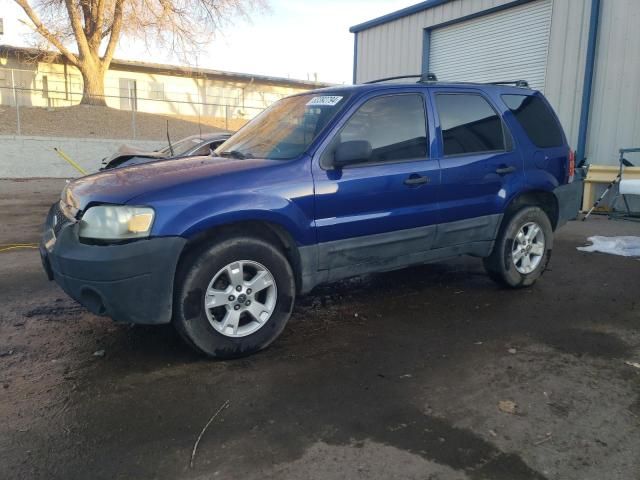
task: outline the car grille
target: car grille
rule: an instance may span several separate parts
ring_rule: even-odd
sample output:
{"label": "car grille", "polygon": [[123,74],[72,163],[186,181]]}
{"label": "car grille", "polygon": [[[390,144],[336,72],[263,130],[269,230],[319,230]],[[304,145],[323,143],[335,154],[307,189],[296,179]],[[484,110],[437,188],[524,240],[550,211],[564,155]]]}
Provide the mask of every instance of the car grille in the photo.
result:
{"label": "car grille", "polygon": [[58,201],[52,207],[49,216],[49,225],[53,230],[56,236],[58,235],[62,228],[69,224],[74,223],[74,221],[68,218],[63,211]]}

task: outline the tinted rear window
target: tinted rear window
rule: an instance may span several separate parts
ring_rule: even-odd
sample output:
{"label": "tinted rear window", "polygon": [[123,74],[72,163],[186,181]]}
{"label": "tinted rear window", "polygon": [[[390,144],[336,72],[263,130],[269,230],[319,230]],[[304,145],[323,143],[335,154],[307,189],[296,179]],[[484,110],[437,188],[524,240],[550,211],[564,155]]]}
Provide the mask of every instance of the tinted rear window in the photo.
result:
{"label": "tinted rear window", "polygon": [[444,155],[453,155],[498,151],[506,149],[501,119],[487,101],[478,94],[437,94],[436,100],[441,126],[444,151]]}
{"label": "tinted rear window", "polygon": [[547,148],[561,146],[564,144],[563,134],[560,126],[555,116],[545,102],[537,96],[517,95],[510,95],[502,95],[503,100],[507,106],[512,112],[533,143],[540,148]]}

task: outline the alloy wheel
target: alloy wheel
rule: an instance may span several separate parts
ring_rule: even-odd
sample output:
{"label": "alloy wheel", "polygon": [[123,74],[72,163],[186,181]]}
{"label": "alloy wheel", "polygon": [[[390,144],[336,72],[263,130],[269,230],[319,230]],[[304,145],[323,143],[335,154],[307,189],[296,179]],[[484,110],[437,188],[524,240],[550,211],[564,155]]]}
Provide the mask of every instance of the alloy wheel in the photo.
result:
{"label": "alloy wheel", "polygon": [[223,335],[234,338],[247,336],[254,333],[264,326],[272,315],[274,311],[277,299],[277,289],[274,277],[265,266],[257,262],[249,260],[241,260],[229,264],[222,268],[214,275],[207,288],[204,300],[205,311],[210,323],[214,329]]}
{"label": "alloy wheel", "polygon": [[512,260],[517,271],[522,274],[528,274],[532,272],[539,266],[545,251],[545,240],[542,228],[536,222],[528,222],[521,227],[513,242],[512,256]]}

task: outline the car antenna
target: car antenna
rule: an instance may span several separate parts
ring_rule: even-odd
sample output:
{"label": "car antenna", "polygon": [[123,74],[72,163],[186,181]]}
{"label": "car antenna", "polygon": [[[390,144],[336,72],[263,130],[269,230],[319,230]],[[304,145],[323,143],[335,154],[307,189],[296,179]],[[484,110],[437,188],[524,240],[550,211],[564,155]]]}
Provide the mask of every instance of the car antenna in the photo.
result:
{"label": "car antenna", "polygon": [[170,151],[171,156],[173,157],[174,155],[173,147],[172,146],[169,131],[169,122],[167,118],[166,125],[166,134]]}

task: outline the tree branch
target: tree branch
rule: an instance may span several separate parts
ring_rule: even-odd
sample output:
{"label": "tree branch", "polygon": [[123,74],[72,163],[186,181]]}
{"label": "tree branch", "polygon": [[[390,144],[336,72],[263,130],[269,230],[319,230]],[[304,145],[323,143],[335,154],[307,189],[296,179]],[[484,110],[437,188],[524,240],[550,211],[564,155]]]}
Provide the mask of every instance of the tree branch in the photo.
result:
{"label": "tree branch", "polygon": [[105,8],[106,0],[96,0],[96,6],[95,25],[93,33],[99,45],[103,37],[102,32],[104,28],[105,18]]}
{"label": "tree branch", "polygon": [[94,26],[92,21],[92,17],[91,6],[87,0],[80,0],[80,7],[82,11],[84,19],[84,27],[85,35],[89,38],[91,37],[91,33]]}
{"label": "tree branch", "polygon": [[95,60],[91,54],[91,50],[87,41],[87,38],[80,19],[78,12],[75,7],[73,0],[65,0],[65,4],[73,31],[75,36],[79,51],[81,57],[90,57]]}
{"label": "tree branch", "polygon": [[110,28],[111,32],[108,44],[104,54],[102,58],[103,68],[107,69],[109,66],[113,57],[121,33],[123,21],[123,12],[124,0],[116,0],[115,5],[112,23]]}
{"label": "tree branch", "polygon": [[27,2],[27,0],[15,0],[17,4],[21,7],[33,24],[37,32],[60,51],[70,62],[78,67],[79,63],[77,56],[67,49],[62,42],[43,25],[39,17]]}

